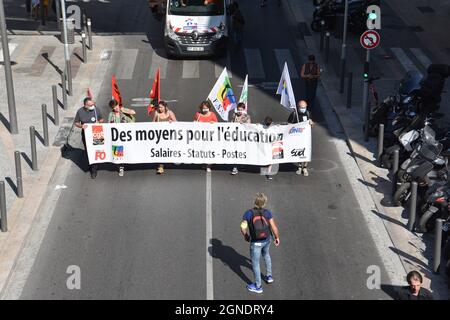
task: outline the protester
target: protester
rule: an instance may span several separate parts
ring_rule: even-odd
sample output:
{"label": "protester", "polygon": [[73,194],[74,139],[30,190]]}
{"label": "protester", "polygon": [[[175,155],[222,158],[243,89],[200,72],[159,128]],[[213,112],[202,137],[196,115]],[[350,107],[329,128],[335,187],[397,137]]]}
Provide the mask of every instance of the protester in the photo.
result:
{"label": "protester", "polygon": [[[247,123],[251,123],[251,117],[247,114],[246,109],[245,103],[241,102],[237,104],[237,106],[234,113],[233,113],[231,121],[233,123],[242,123],[240,124]],[[234,166],[231,172],[232,175],[236,175],[238,173],[238,169],[237,165],[235,166]]]}
{"label": "protester", "polygon": [[278,228],[273,218],[272,212],[266,209],[267,197],[262,193],[257,193],[254,202],[254,208],[246,211],[240,226],[242,235],[247,242],[250,242],[250,254],[252,263],[252,267],[255,279],[255,283],[247,284],[247,289],[252,292],[259,293],[263,292],[261,285],[260,259],[261,255],[264,259],[266,267],[266,274],[263,278],[265,282],[269,284],[273,282],[271,257],[269,253],[270,243],[273,236],[275,246],[280,245],[279,233]]}
{"label": "protester", "polygon": [[315,61],[315,55],[308,55],[308,62],[302,65],[301,72],[301,78],[305,80],[306,100],[310,107],[314,108],[314,103],[318,84],[318,80],[321,74],[319,65]]}
{"label": "protester", "polygon": [[[125,108],[119,105],[119,102],[114,99],[110,100],[109,105],[112,110],[109,114],[108,117],[108,123],[126,123],[135,122],[135,117],[136,113],[135,111],[131,109]],[[124,166],[119,164],[118,169],[119,175],[120,177],[124,176]]]}
{"label": "protester", "polygon": [[[84,131],[87,127],[86,123],[103,123],[104,121],[99,110],[96,108],[95,103],[91,98],[88,97],[83,100],[83,106],[77,111],[74,122],[76,127],[83,129],[81,133],[82,137],[82,141],[85,149],[86,156],[87,158],[87,151],[85,133]],[[98,167],[95,163],[89,166],[91,177],[92,179],[96,179]]]}
{"label": "protester", "polygon": [[[277,164],[273,164],[266,166],[262,166],[260,171],[262,176],[264,174],[267,180],[272,180],[274,175],[278,172],[279,165]],[[266,129],[270,128],[272,126],[273,122],[272,118],[270,116],[266,116],[263,122],[263,128]]]}
{"label": "protester", "polygon": [[409,286],[402,287],[399,293],[399,300],[434,300],[432,293],[427,289],[422,287],[423,280],[422,275],[416,271],[412,271],[408,273],[406,278]]}
{"label": "protester", "polygon": [[[301,99],[298,103],[297,107],[297,111],[293,111],[290,115],[287,121],[287,122],[292,124],[295,123],[308,121],[312,128],[314,126],[314,122],[311,120],[309,111],[307,109],[307,102]],[[299,175],[303,174],[303,175],[308,177],[309,173],[307,168],[308,162],[301,162],[297,164],[298,168],[295,174]]]}
{"label": "protester", "polygon": [[[169,110],[168,105],[165,101],[159,101],[158,107],[156,109],[153,115],[152,121],[155,122],[168,122],[177,121],[176,117],[173,111]],[[159,164],[157,168],[157,174],[163,174],[164,172],[164,166],[163,164]]]}
{"label": "protester", "polygon": [[[218,122],[217,115],[213,112],[211,112],[211,107],[208,101],[203,101],[199,106],[199,112],[196,112],[196,113],[194,117],[194,122],[205,122],[214,123]],[[206,166],[206,170],[207,172],[211,172],[211,165],[209,164],[207,165]]]}

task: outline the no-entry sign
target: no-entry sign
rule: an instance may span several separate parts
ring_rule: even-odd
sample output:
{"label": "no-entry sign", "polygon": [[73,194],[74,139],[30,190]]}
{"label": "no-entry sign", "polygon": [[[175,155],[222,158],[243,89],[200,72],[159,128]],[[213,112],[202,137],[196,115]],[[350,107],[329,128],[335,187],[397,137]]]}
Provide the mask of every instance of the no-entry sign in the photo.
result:
{"label": "no-entry sign", "polygon": [[361,45],[366,49],[373,49],[377,47],[379,45],[380,41],[380,37],[379,33],[374,30],[367,30],[361,35],[360,40]]}

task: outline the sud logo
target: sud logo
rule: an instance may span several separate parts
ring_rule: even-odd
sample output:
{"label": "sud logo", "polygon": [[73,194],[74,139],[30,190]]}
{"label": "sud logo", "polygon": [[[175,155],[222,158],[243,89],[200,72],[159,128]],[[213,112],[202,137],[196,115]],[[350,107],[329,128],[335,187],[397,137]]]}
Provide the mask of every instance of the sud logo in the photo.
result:
{"label": "sud logo", "polygon": [[300,127],[292,127],[289,131],[288,133],[289,135],[294,134],[298,134],[296,133],[301,134],[304,130],[304,128]]}
{"label": "sud logo", "polygon": [[112,148],[112,152],[113,158],[115,160],[122,160],[124,156],[124,146],[114,146],[113,144]]}
{"label": "sud logo", "polygon": [[296,157],[305,158],[305,149],[307,148],[299,148],[297,149],[292,149],[291,151],[291,155],[292,157]]}

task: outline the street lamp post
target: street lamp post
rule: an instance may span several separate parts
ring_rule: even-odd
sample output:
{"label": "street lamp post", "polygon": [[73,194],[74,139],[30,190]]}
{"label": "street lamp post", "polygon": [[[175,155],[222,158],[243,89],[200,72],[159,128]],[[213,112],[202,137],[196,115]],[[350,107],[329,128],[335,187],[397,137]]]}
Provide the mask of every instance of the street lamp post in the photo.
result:
{"label": "street lamp post", "polygon": [[343,40],[341,49],[341,53],[340,74],[340,93],[343,93],[344,91],[345,67],[346,69],[346,40],[347,34],[348,16],[348,12],[349,0],[345,0],[344,17],[343,36]]}
{"label": "street lamp post", "polygon": [[12,75],[10,56],[6,27],[5,13],[4,10],[3,2],[4,1],[0,0],[0,32],[2,40],[3,55],[4,59],[4,64],[6,84],[8,105],[9,114],[10,130],[11,134],[18,134],[18,130],[16,108],[14,90]]}
{"label": "street lamp post", "polygon": [[60,0],[61,6],[61,10],[63,22],[64,48],[66,49],[64,50],[65,56],[65,62],[66,74],[68,83],[68,87],[69,95],[72,95],[72,78],[71,67],[69,50],[68,39],[68,31],[67,26],[66,13],[65,0]]}

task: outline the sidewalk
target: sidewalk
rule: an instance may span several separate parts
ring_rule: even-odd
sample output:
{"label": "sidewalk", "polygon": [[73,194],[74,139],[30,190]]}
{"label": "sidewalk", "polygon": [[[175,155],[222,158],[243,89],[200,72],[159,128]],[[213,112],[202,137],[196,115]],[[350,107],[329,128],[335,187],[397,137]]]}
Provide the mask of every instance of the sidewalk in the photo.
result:
{"label": "sidewalk", "polygon": [[[341,40],[332,38],[330,46],[330,59],[328,64],[325,63],[325,56],[320,53],[320,35],[308,31],[313,9],[310,2],[303,4],[290,0],[287,6],[299,26],[307,26],[308,30],[303,27],[301,40],[297,40],[297,45],[300,49],[303,57],[312,52],[323,69],[321,84],[326,95],[318,95],[318,101],[322,107],[330,104],[345,132],[347,142],[353,156],[361,172],[363,179],[360,183],[369,189],[373,202],[373,206],[377,210],[372,210],[373,214],[382,220],[394,246],[384,250],[390,250],[398,255],[406,272],[417,270],[425,274],[424,286],[432,290],[436,299],[449,299],[450,295],[447,286],[447,276],[433,274],[431,269],[433,249],[433,235],[424,235],[412,233],[406,229],[407,219],[404,208],[394,207],[390,204],[391,199],[390,195],[391,185],[387,170],[379,168],[376,164],[374,157],[376,146],[376,139],[372,138],[366,144],[362,129],[363,120],[362,103],[363,82],[362,77],[363,55],[358,54],[357,42],[353,38],[357,38],[350,33],[347,50],[347,72],[353,71],[353,88],[352,109],[347,109],[346,104],[346,92],[340,95],[338,74]],[[381,65],[386,72],[376,84],[380,99],[383,99],[392,92],[403,72],[398,64],[392,59],[384,60],[385,48],[377,49],[379,54],[373,55],[373,62],[371,68],[376,74]],[[444,96],[441,108],[442,112],[449,109]],[[425,72],[425,66],[418,66],[419,71]],[[447,115],[445,122],[449,120]]]}
{"label": "sidewalk", "polygon": [[[94,51],[88,51],[88,63],[84,64],[77,55],[81,57],[81,39],[77,35],[75,44],[70,46],[73,81],[73,96],[68,96],[68,109],[64,110],[59,106],[60,127],[53,124],[52,85],[57,85],[58,99],[62,103],[62,90],[60,86],[60,73],[64,68],[64,53],[63,46],[55,36],[21,36],[13,35],[8,37],[11,55],[19,134],[11,135],[8,130],[9,124],[9,117],[5,82],[4,67],[0,65],[0,121],[0,172],[0,180],[5,181],[8,219],[8,232],[0,233],[0,294],[14,264],[18,254],[38,211],[49,182],[61,157],[61,149],[70,131],[76,111],[80,107],[88,87],[92,88],[94,95],[98,93],[106,72],[108,58],[103,53],[114,48],[114,39],[110,37],[93,37]],[[22,165],[24,192],[24,198],[18,199],[16,193],[16,181],[14,159],[14,151],[20,151],[22,155]],[[38,135],[37,144],[38,171],[32,171],[30,161],[31,156],[29,126],[35,126]],[[45,148],[39,137],[43,137],[41,106],[44,102],[47,106],[50,146]],[[77,144],[81,144],[79,136],[74,134],[73,140]],[[0,61],[4,55],[0,52]]]}

